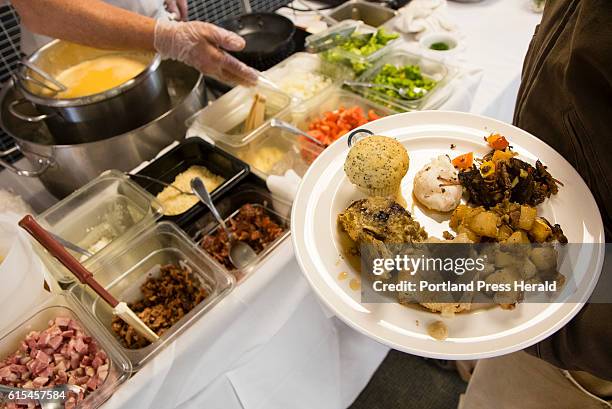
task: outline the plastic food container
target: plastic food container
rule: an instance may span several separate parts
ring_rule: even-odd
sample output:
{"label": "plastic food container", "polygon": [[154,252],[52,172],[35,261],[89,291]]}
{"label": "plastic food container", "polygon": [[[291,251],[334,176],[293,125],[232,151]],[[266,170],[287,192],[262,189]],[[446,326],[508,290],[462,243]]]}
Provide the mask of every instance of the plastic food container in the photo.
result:
{"label": "plastic food container", "polygon": [[342,106],[346,108],[351,107],[356,105],[362,108],[365,114],[370,110],[374,110],[379,116],[385,116],[396,113],[388,108],[349,91],[338,88],[334,88],[321,95],[305,104],[305,108],[303,113],[294,113],[293,120],[301,130],[308,130],[308,125],[313,121],[321,117],[326,112],[335,110]]}
{"label": "plastic food container", "polygon": [[157,341],[139,349],[129,349],[124,347],[111,327],[113,315],[111,307],[89,288],[81,285],[75,285],[70,290],[87,311],[98,319],[102,325],[107,336],[112,337],[114,345],[128,358],[134,371],[138,370],[218,302],[232,290],[234,280],[223,268],[202,251],[175,225],[169,222],[161,222],[149,228],[121,250],[106,258],[93,272],[100,283],[119,300],[130,302],[138,301],[141,297],[140,285],[151,275],[157,274],[161,265],[181,263],[190,267],[203,288],[208,290],[209,296],[205,299],[162,335]]}
{"label": "plastic food container", "polygon": [[[120,239],[128,239],[137,235],[139,231],[154,223],[163,213],[161,204],[150,194],[132,181],[124,174],[114,169],[106,172],[44,212],[36,218],[39,223],[53,233],[93,253],[91,258],[74,254],[87,266],[91,266],[115,247]],[[37,251],[42,254],[45,263],[60,285],[64,287],[75,281],[75,277],[37,245]]]}
{"label": "plastic food container", "polygon": [[97,341],[99,347],[107,353],[109,362],[109,373],[103,384],[97,389],[89,394],[76,408],[83,408],[94,409],[100,407],[114,392],[122,383],[128,379],[132,370],[130,363],[120,350],[116,348],[114,342],[92,317],[88,315],[76,301],[70,293],[61,293],[53,296],[48,300],[36,308],[32,314],[13,329],[0,337],[0,358],[2,359],[18,350],[21,342],[32,330],[41,331],[48,328],[48,322],[58,317],[68,317],[78,322],[86,333]]}
{"label": "plastic food container", "polygon": [[[348,79],[353,77],[353,73],[345,67],[325,61],[319,55],[315,54],[301,52],[292,55],[292,56],[266,71],[265,76],[298,101],[295,102],[308,100],[332,87],[343,80]],[[320,76],[322,80],[320,85],[308,83]],[[293,106],[295,109],[300,107]]]}
{"label": "plastic food container", "polygon": [[[242,271],[236,269],[226,270],[230,273],[240,282],[248,276],[276,249],[279,244],[290,235],[290,221],[291,203],[274,196],[262,185],[263,181],[257,181],[256,176],[250,175],[250,182],[242,184],[215,203],[221,215],[227,222],[232,216],[236,215],[242,205],[249,204],[260,206],[278,223],[285,229],[284,233],[271,243],[266,246],[259,254],[255,262]],[[199,245],[204,237],[215,232],[219,226],[212,215],[208,212],[184,229]]]}
{"label": "plastic food container", "polygon": [[314,159],[323,151],[322,147],[306,139],[267,125],[255,133],[248,144],[238,148],[219,143],[219,147],[250,165],[250,171],[265,179],[270,175],[284,175],[287,170],[291,169],[295,171],[298,176],[303,176]]}
{"label": "plastic food container", "polygon": [[[210,137],[215,140],[234,147],[243,146],[251,140],[255,131],[259,130],[273,118],[284,115],[289,111],[292,101],[289,95],[270,88],[261,86],[248,88],[239,85],[188,119],[186,123],[193,133],[199,133]],[[266,98],[265,121],[261,126],[251,131],[245,131],[244,126],[256,94],[260,94]]]}
{"label": "plastic food container", "polygon": [[394,98],[381,91],[371,88],[359,87],[355,87],[354,91],[373,101],[399,112],[422,109],[429,100],[435,95],[441,93],[445,86],[452,78],[454,71],[442,62],[420,56],[401,50],[393,50],[378,61],[367,71],[358,78],[357,82],[371,83],[381,69],[386,64],[391,64],[398,67],[410,65],[415,65],[420,67],[422,75],[437,82],[435,86],[421,98],[411,100],[398,98]]}
{"label": "plastic food container", "polygon": [[369,110],[373,110],[377,114],[381,116],[387,116],[396,112],[386,107],[364,98],[354,93],[338,88],[333,88],[304,104],[303,112],[294,111],[293,121],[301,130],[308,131],[310,123],[322,117],[325,112],[336,110],[341,107],[347,108],[355,106],[361,107],[366,117]]}
{"label": "plastic food container", "polygon": [[[335,46],[329,49],[328,46],[323,47],[324,51],[321,53],[321,57],[328,62],[343,64],[351,68],[357,76],[368,69],[378,60],[392,49],[399,39],[390,40],[387,44],[371,54],[365,55],[358,54],[339,47],[353,36],[372,34],[377,32],[376,28],[366,25],[361,22],[352,20],[346,20],[320,33],[314,34],[306,38],[306,49],[317,49],[318,44],[327,43],[330,41],[335,42]],[[349,37],[345,34],[353,30]],[[386,32],[393,33],[391,30]]]}
{"label": "plastic food container", "polygon": [[[221,195],[237,183],[249,173],[248,165],[218,148],[197,137],[192,137],[184,140],[175,147],[140,170],[137,174],[152,177],[171,184],[178,175],[194,165],[203,166],[215,174],[222,177],[226,180],[210,194],[213,199]],[[182,214],[174,216],[164,216],[164,220],[179,222],[206,208],[200,201]],[[151,194],[156,195],[163,190],[164,186],[158,183],[136,177],[133,179]]]}

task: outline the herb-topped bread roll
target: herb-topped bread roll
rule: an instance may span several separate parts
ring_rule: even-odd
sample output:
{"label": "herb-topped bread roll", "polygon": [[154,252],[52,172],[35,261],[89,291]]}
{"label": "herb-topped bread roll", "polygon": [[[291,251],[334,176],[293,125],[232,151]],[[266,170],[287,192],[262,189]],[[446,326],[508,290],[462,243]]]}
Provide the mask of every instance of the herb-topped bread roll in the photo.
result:
{"label": "herb-topped bread roll", "polygon": [[360,140],[349,151],[344,167],[345,172],[350,181],[365,193],[371,196],[395,196],[400,204],[405,205],[405,201],[401,195],[400,186],[402,178],[406,175],[409,165],[409,158],[408,153],[402,144],[395,139],[383,136],[373,135]]}

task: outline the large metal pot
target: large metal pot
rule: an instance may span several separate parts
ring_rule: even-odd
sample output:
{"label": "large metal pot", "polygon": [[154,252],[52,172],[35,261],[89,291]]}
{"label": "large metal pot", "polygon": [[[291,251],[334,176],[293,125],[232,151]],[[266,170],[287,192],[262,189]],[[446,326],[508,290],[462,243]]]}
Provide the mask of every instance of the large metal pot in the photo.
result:
{"label": "large metal pot", "polygon": [[[55,138],[43,122],[35,123],[25,121],[15,117],[9,113],[9,107],[13,102],[22,98],[22,94],[17,90],[12,81],[6,82],[0,94],[0,126],[15,139],[17,147],[0,154],[0,165],[21,176],[28,177],[38,177],[46,188],[56,197],[62,198],[108,169],[131,170],[142,162],[151,159],[163,148],[175,140],[183,139],[186,131],[185,120],[205,106],[205,92],[203,79],[197,71],[178,62],[166,61],[161,64],[161,68],[168,84],[168,91],[171,98],[172,108],[148,124],[129,132],[100,141],[71,145],[55,143]],[[31,170],[19,169],[1,159],[17,149],[21,151],[32,166]],[[141,105],[147,106],[147,101],[141,101]]]}
{"label": "large metal pot", "polygon": [[[63,99],[55,98],[53,93],[38,84],[43,83],[37,73],[24,65],[17,73],[16,85],[24,98],[13,101],[8,110],[17,118],[30,122],[45,122],[58,144],[70,144],[92,142],[128,132],[153,120],[170,108],[170,102],[163,74],[159,69],[161,61],[160,56],[152,53],[135,53],[137,57],[149,62],[147,68],[134,78],[116,87],[100,93],[78,98]],[[27,62],[55,77],[65,70],[81,62],[109,55],[124,54],[134,55],[134,52],[126,52],[96,49],[62,41],[56,40],[43,47],[27,58]],[[24,113],[24,108],[31,103],[36,107],[36,111],[29,110],[32,114]]]}

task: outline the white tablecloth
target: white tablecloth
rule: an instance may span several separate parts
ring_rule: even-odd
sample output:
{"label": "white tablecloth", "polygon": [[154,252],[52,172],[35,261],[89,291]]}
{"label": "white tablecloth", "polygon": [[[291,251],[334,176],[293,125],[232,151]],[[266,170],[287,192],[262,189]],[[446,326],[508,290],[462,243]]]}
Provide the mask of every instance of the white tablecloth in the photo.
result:
{"label": "white tablecloth", "polygon": [[[290,241],[286,241],[278,251],[250,278],[186,332],[171,346],[122,386],[105,405],[103,409],[120,408],[141,409],[150,408],[268,409],[319,408],[340,409],[348,406],[363,388],[387,352],[387,348],[360,335],[332,317],[327,316],[310,290],[295,261]],[[520,0],[486,0],[481,3],[471,4],[449,3],[449,13],[465,35],[467,44],[466,61],[482,70],[479,88],[469,91],[471,107],[451,102],[446,108],[468,110],[507,121],[511,121],[523,57],[539,16],[530,12]],[[52,201],[37,182],[17,178],[2,171],[0,175],[0,188],[12,188],[40,211]]]}

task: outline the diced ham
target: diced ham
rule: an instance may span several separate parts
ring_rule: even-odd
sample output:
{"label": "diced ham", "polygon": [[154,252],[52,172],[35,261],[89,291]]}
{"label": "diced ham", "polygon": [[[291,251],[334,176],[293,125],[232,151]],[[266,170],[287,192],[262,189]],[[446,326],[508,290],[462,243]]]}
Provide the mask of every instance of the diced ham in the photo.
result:
{"label": "diced ham", "polygon": [[49,345],[54,351],[58,349],[61,344],[62,344],[63,338],[61,334],[60,334],[52,337],[49,341]]}
{"label": "diced ham", "polygon": [[[49,388],[57,385],[70,384],[80,386],[84,388],[81,392],[69,394],[69,398],[65,404],[65,408],[76,408],[86,395],[100,386],[108,375],[109,362],[106,353],[100,350],[96,341],[84,333],[77,322],[67,317],[59,317],[49,322],[49,327],[43,331],[31,331],[19,345],[18,350],[0,361],[0,384],[13,387],[29,389],[45,387]],[[34,401],[20,404],[0,404],[0,408],[12,409],[39,408],[41,407]]]}
{"label": "diced ham", "polygon": [[41,388],[46,385],[49,380],[49,378],[47,377],[37,377],[32,381],[33,383],[34,388]]}
{"label": "diced ham", "polygon": [[2,368],[0,368],[0,378],[5,379],[7,379],[10,375],[12,372],[10,368],[10,366],[6,366]]}
{"label": "diced ham", "polygon": [[36,359],[40,361],[45,363],[45,364],[50,362],[51,360],[51,359],[44,351],[40,350],[39,349],[36,355]]}
{"label": "diced ham", "polygon": [[97,373],[98,378],[103,381],[107,378],[109,370],[109,366],[108,364],[104,364],[98,368]]}
{"label": "diced ham", "polygon": [[86,354],[88,350],[88,346],[84,341],[82,338],[77,338],[74,346],[76,351],[81,354]]}
{"label": "diced ham", "polygon": [[11,364],[9,367],[11,371],[22,374],[28,372],[28,368],[24,365],[16,364]]}

